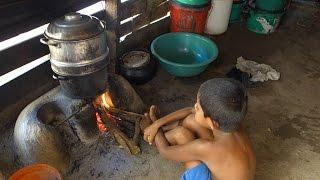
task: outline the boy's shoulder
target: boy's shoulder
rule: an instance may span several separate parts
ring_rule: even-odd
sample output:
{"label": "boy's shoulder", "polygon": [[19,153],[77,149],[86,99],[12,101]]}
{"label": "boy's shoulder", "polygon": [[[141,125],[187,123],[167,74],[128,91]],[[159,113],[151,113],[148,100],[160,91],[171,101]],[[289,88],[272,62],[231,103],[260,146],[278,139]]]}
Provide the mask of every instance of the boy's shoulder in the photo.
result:
{"label": "boy's shoulder", "polygon": [[233,137],[229,138],[222,138],[218,140],[216,139],[210,140],[206,140],[202,139],[201,142],[202,145],[204,149],[206,149],[224,154],[232,153],[235,149],[236,147],[234,146],[250,146],[251,144],[246,133],[244,132],[237,132]]}
{"label": "boy's shoulder", "polygon": [[199,139],[198,139],[199,143],[200,146],[201,144],[201,148],[204,153],[211,153],[209,154],[216,153],[222,153],[226,152],[227,147],[223,145],[224,144],[218,141],[213,140]]}

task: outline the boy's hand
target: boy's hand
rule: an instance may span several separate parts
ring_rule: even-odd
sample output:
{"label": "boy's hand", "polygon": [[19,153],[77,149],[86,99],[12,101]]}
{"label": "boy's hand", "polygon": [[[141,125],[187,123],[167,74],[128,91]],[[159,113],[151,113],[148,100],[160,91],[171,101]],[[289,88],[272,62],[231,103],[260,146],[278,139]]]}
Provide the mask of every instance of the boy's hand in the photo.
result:
{"label": "boy's hand", "polygon": [[157,125],[156,120],[158,120],[154,118],[150,118],[152,114],[152,117],[156,117],[155,116],[156,107],[155,106],[151,106],[149,114],[145,113],[146,118],[153,122],[153,124],[148,127],[144,130],[144,140],[150,144],[151,145],[154,141],[154,139],[160,127]]}
{"label": "boy's hand", "polygon": [[146,128],[144,132],[144,140],[148,142],[150,144],[152,144],[157,133],[159,129],[157,125],[154,122],[153,124]]}

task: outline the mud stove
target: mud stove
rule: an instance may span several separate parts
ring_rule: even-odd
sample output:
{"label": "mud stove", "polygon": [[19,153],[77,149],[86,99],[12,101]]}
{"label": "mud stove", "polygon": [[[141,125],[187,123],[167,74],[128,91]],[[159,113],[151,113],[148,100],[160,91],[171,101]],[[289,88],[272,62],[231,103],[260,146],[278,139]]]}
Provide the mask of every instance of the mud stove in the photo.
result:
{"label": "mud stove", "polygon": [[104,134],[111,134],[114,139],[123,147],[127,149],[131,154],[136,154],[140,152],[138,144],[138,139],[140,131],[139,122],[143,116],[139,115],[145,110],[145,106],[141,99],[128,82],[120,76],[107,73],[108,57],[109,51],[106,40],[105,23],[94,17],[84,15],[77,13],[70,13],[62,17],[57,19],[49,25],[44,34],[45,38],[40,40],[49,46],[51,57],[50,61],[52,69],[54,73],[53,77],[59,81],[60,85],[37,99],[30,104],[21,112],[15,125],[14,134],[14,139],[18,156],[23,165],[27,165],[35,163],[45,163],[53,166],[60,170],[63,174],[70,168],[70,151],[80,144],[89,144],[100,138],[105,138]]}

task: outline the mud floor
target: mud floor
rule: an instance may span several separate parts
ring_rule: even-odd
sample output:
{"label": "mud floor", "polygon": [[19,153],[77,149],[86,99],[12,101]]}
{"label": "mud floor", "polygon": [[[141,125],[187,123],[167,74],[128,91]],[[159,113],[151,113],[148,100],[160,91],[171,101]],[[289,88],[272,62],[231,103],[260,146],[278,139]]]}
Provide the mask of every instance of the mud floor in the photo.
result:
{"label": "mud floor", "polygon": [[[268,36],[263,36],[247,31],[244,23],[235,24],[231,25],[227,33],[221,36],[211,38],[218,44],[220,52],[218,62],[210,66],[207,71],[197,77],[191,78],[175,78],[169,75],[160,68],[155,78],[148,84],[135,87],[141,96],[147,104],[157,104],[160,108],[163,115],[181,108],[193,105],[198,87],[203,82],[214,77],[223,77],[234,65],[237,57],[241,56],[259,62],[269,64],[281,72],[281,81],[267,82],[258,87],[249,89],[249,107],[247,117],[245,121],[245,126],[252,140],[257,157],[257,164],[256,179],[261,180],[267,179],[282,180],[318,179],[320,175],[320,61],[320,18],[319,7],[309,6],[299,6],[295,4],[286,16],[278,32]],[[65,179],[178,179],[183,169],[179,164],[162,159],[153,147],[141,142],[143,153],[135,157],[129,156],[125,151],[120,149],[111,142],[104,142],[84,146],[80,144],[75,148],[73,153],[78,155],[72,161],[72,167]],[[12,131],[8,130],[1,138],[0,167],[6,176],[18,168],[12,165],[16,160],[13,153],[11,135]]]}

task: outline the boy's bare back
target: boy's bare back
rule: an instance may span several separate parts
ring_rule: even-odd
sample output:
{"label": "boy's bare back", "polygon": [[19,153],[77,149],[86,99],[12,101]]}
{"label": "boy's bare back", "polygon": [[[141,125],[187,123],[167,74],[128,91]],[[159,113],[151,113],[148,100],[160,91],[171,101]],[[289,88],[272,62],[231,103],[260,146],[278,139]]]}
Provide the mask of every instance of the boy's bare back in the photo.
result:
{"label": "boy's bare back", "polygon": [[[242,127],[237,131],[233,133],[228,133],[223,136],[214,138],[212,133],[213,132],[209,130],[200,126],[194,119],[194,113],[185,118],[182,122],[182,126],[190,130],[197,137],[207,141],[203,141],[204,145],[203,154],[205,161],[203,161],[209,168],[213,175],[218,179],[235,179],[239,180],[244,179],[253,179],[254,174],[256,165],[254,152],[251,144],[250,140],[245,132]],[[219,149],[220,153],[217,155],[212,153],[212,149]],[[239,177],[241,173],[243,178]]]}
{"label": "boy's bare back", "polygon": [[254,179],[255,166],[256,166],[254,151],[253,151],[251,143],[246,134],[242,130],[221,137],[217,137],[212,141],[202,142],[204,143],[202,157],[203,155],[202,161],[207,165],[215,179],[241,180],[245,180]]}

